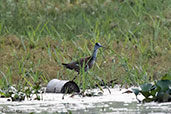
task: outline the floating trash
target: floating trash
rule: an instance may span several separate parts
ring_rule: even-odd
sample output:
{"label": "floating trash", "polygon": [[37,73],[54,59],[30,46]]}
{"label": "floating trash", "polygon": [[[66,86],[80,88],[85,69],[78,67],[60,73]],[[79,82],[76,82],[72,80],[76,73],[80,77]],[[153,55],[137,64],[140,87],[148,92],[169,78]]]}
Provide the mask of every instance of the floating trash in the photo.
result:
{"label": "floating trash", "polygon": [[48,93],[69,93],[76,92],[80,92],[80,90],[78,86],[74,81],[64,80],[53,79],[47,84],[46,91]]}

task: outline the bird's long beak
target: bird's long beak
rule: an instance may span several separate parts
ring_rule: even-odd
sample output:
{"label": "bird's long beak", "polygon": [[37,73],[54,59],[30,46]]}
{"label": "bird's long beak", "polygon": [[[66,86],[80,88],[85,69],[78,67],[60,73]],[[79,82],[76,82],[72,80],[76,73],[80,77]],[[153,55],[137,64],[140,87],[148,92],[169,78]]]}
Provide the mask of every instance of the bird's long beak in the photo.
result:
{"label": "bird's long beak", "polygon": [[107,48],[105,47],[101,45],[102,48]]}
{"label": "bird's long beak", "polygon": [[110,48],[102,46],[101,47],[105,49],[110,49]]}

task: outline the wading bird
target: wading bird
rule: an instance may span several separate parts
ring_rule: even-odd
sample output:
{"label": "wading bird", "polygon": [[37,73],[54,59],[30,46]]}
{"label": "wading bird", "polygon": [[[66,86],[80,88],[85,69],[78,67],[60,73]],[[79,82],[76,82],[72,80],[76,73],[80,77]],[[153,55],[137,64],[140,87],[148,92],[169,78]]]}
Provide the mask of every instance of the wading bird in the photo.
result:
{"label": "wading bird", "polygon": [[[67,63],[62,63],[62,65],[63,65],[67,68],[71,70],[76,70],[74,71],[78,72],[79,75],[82,69],[83,69],[86,73],[88,69],[92,68],[93,65],[97,56],[97,54],[98,48],[103,47],[100,43],[96,43],[94,47],[94,50],[91,56],[79,59],[79,60],[69,63],[65,64]],[[75,76],[73,80],[75,80],[76,76]]]}

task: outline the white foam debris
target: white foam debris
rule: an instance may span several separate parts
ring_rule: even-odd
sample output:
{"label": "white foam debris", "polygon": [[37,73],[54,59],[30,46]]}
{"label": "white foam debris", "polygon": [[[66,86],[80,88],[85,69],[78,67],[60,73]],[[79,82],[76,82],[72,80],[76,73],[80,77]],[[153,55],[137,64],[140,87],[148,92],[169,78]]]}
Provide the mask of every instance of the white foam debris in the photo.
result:
{"label": "white foam debris", "polygon": [[[130,90],[131,90],[131,88],[127,89],[123,88],[119,88],[117,85],[115,88],[105,89],[103,89],[103,92],[99,89],[95,89],[85,91],[87,92],[91,92],[89,91],[96,93],[102,93],[104,94],[97,96],[99,95],[95,96],[91,96],[93,97],[86,96],[84,97],[80,95],[73,95],[71,98],[71,94],[66,94],[65,97],[64,94],[60,93],[44,93],[40,94],[41,100],[39,102],[46,102],[46,101],[50,103],[50,102],[54,103],[52,102],[59,103],[91,103],[106,102],[110,101],[123,102],[129,102],[127,103],[137,101],[135,96],[134,93],[124,93],[125,91]],[[19,102],[20,103],[38,102],[37,100],[32,100],[30,101],[26,99],[25,101]],[[7,102],[5,98],[0,98],[1,103],[6,102]],[[64,95],[64,98],[65,99],[61,99],[63,98]],[[110,89],[110,93],[109,91]]]}
{"label": "white foam debris", "polygon": [[[111,95],[108,89],[103,89],[103,94],[104,95],[99,96],[95,96],[89,97],[87,96],[83,97],[79,95],[74,95],[72,98],[70,94],[65,95],[64,98],[65,99],[62,99],[63,95],[63,94],[46,93],[45,92],[42,96],[41,94],[43,101],[51,101],[59,103],[89,103],[106,102],[110,101],[125,102],[130,102],[137,101],[135,96],[134,93],[124,93],[125,91],[130,90],[131,90],[131,88],[127,89],[122,88],[122,89],[117,86],[118,87],[112,88],[110,89],[111,93]],[[102,92],[100,89],[94,89],[92,90],[88,90],[86,91],[90,91],[95,93]]]}

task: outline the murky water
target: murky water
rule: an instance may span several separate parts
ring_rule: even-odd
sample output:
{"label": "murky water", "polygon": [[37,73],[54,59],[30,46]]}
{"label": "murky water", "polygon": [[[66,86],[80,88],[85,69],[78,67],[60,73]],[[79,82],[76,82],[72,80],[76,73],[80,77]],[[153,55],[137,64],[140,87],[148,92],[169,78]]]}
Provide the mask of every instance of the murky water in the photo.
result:
{"label": "murky water", "polygon": [[122,93],[126,90],[124,89],[114,88],[116,89],[111,89],[111,94],[107,91],[109,90],[104,90],[104,91],[103,95],[99,96],[91,97],[82,97],[77,95],[73,97],[70,96],[72,95],[66,95],[62,100],[63,94],[43,94],[41,95],[41,99],[40,101],[34,100],[30,101],[26,100],[22,102],[16,102],[8,101],[4,98],[0,98],[0,114],[25,114],[32,113],[36,114],[38,113],[45,114],[54,113],[52,114],[61,113],[65,113],[72,112],[72,114],[86,114],[84,113],[93,114],[102,114],[106,113],[110,114],[147,114],[145,113],[152,114],[161,114],[165,113],[166,114],[171,114],[171,103],[154,103],[138,104],[134,94],[124,94]]}
{"label": "murky water", "polygon": [[139,104],[137,104],[137,102],[130,103],[118,102],[111,102],[93,103],[84,103],[80,104],[74,103],[51,103],[45,102],[45,103],[37,101],[39,102],[35,103],[37,102],[32,102],[24,104],[20,103],[12,103],[0,104],[0,113],[9,114],[27,113],[31,113],[31,112],[44,114],[51,113],[64,113],[71,112],[74,114],[82,114],[87,113],[92,114],[103,113],[128,114],[138,114],[138,113],[142,114],[146,113],[150,114],[161,114],[165,113],[166,114],[170,114],[171,112],[171,103],[163,103],[159,104],[155,103]]}

